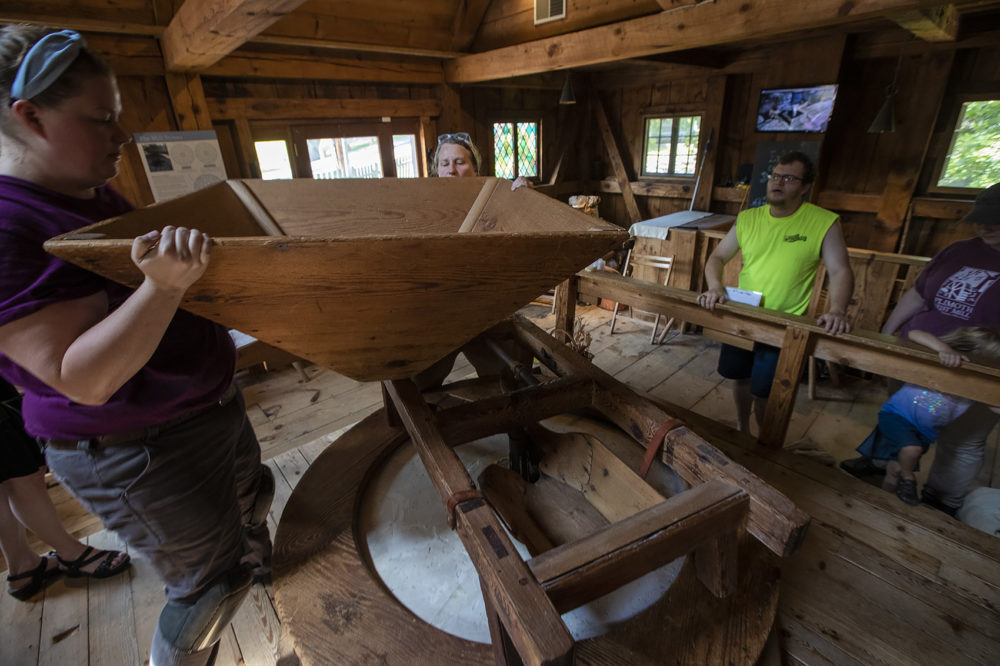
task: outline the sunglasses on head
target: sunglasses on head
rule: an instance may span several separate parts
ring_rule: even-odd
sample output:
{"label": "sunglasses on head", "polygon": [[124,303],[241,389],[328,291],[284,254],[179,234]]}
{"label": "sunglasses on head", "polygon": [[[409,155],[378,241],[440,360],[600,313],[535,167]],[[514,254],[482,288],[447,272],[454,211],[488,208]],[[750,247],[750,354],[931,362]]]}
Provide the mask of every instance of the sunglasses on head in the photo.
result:
{"label": "sunglasses on head", "polygon": [[448,140],[456,140],[467,144],[471,142],[471,136],[466,132],[458,132],[456,133],[446,133],[438,136],[438,144],[442,143]]}

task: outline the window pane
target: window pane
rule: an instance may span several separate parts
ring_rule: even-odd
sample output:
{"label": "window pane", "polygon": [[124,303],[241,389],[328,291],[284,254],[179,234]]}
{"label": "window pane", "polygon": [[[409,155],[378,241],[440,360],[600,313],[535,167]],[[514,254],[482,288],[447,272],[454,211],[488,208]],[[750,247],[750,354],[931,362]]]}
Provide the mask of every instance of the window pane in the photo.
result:
{"label": "window pane", "polygon": [[692,176],[696,173],[701,116],[647,118],[644,146],[643,173],[649,175],[678,176]]}
{"label": "window pane", "polygon": [[287,146],[285,140],[271,140],[269,141],[255,141],[255,150],[261,171],[262,180],[283,179],[289,179],[293,178]]}
{"label": "window pane", "polygon": [[986,188],[1000,180],[1000,100],[989,100],[985,101],[967,102],[963,104],[938,185],[948,187]]}
{"label": "window pane", "polygon": [[502,178],[513,179],[515,175],[514,152],[514,129],[512,123],[494,123],[494,144],[495,166],[495,176]]}
{"label": "window pane", "polygon": [[416,142],[416,136],[411,134],[405,135],[393,135],[393,139],[394,157],[397,177],[404,178],[413,178],[418,177]]}
{"label": "window pane", "polygon": [[536,123],[517,123],[517,176],[534,177],[538,175],[538,136]]}
{"label": "window pane", "polygon": [[308,139],[307,144],[313,179],[358,178],[381,178],[383,173],[377,136],[360,137]]}
{"label": "window pane", "polygon": [[645,172],[651,174],[666,175],[670,173],[670,161],[673,125],[674,118],[662,118],[660,119],[650,119],[647,123],[645,166]]}
{"label": "window pane", "polygon": [[700,117],[685,117],[678,119],[679,127],[676,149],[676,156],[673,175],[679,175],[694,176],[697,160]]}

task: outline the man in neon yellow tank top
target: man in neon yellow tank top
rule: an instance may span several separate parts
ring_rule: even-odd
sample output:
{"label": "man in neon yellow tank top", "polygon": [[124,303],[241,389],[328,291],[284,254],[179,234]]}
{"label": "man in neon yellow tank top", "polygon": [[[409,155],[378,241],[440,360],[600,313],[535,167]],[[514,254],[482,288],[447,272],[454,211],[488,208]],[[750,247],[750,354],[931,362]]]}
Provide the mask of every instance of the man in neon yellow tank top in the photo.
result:
{"label": "man in neon yellow tank top", "polygon": [[[739,288],[763,293],[761,307],[799,315],[806,313],[820,260],[826,264],[829,281],[829,310],[816,321],[832,335],[850,331],[846,310],[853,288],[853,277],[839,219],[836,214],[804,201],[804,197],[815,177],[815,170],[810,159],[801,152],[792,152],[781,157],[769,176],[767,187],[767,205],[740,212],[736,223],[706,261],[705,276],[708,289],[698,297],[699,304],[709,310],[726,299],[722,277],[723,265],[742,249],[744,266],[739,277]],[[718,372],[723,376],[734,380],[733,389],[738,429],[748,433],[750,412],[753,405],[759,429],[770,390],[780,349],[755,342],[753,352],[724,344],[720,355]]]}

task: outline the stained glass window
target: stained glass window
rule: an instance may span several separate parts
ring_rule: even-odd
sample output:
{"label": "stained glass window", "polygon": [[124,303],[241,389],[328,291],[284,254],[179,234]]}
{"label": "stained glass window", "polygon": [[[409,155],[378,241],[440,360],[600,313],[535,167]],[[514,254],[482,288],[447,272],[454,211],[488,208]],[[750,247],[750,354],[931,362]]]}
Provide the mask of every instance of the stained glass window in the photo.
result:
{"label": "stained glass window", "polygon": [[643,175],[670,176],[695,176],[697,163],[701,116],[671,116],[663,117],[647,118],[646,123],[643,168]]}
{"label": "stained glass window", "polygon": [[494,172],[497,177],[512,179],[521,176],[532,178],[538,176],[538,135],[538,122],[500,122],[493,125],[494,141]]}

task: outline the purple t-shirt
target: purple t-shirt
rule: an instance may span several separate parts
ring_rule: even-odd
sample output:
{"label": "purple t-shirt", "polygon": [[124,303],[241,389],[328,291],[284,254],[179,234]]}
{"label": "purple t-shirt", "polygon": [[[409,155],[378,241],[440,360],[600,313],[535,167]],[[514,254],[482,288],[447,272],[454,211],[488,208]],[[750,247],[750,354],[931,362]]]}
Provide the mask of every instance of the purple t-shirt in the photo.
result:
{"label": "purple t-shirt", "polygon": [[1000,329],[1000,253],[977,237],[950,245],[935,256],[926,266],[915,283],[915,289],[924,299],[924,307],[902,326],[901,336],[914,329],[924,331],[939,336],[965,326],[989,326]]}
{"label": "purple t-shirt", "polygon": [[[0,376],[24,389],[23,413],[27,431],[36,437],[82,439],[155,425],[196,407],[207,406],[218,399],[232,380],[236,350],[226,328],[178,309],[150,361],[103,405],[87,406],[72,402],[0,353]],[[132,290],[48,254],[41,245],[49,238],[131,210],[131,204],[108,186],[98,188],[94,199],[77,199],[13,177],[0,176],[0,327],[58,302],[85,297],[103,290],[107,293],[111,311],[131,295]]]}

